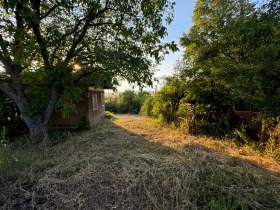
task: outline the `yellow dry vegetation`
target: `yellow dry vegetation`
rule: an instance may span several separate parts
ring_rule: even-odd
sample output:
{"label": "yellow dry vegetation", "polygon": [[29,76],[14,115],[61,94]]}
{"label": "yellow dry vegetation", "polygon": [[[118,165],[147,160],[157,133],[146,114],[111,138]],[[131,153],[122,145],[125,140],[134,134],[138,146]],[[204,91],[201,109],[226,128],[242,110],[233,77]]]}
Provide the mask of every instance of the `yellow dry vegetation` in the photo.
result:
{"label": "yellow dry vegetation", "polygon": [[131,132],[144,137],[147,141],[151,142],[155,142],[159,143],[164,146],[169,147],[178,151],[183,152],[186,147],[190,147],[194,149],[199,149],[195,152],[203,152],[203,150],[211,150],[211,154],[217,154],[221,159],[225,158],[226,159],[230,157],[236,157],[244,159],[273,171],[280,173],[280,163],[276,160],[270,157],[262,156],[259,152],[254,150],[250,147],[245,145],[243,146],[238,146],[235,142],[231,140],[221,139],[215,139],[208,137],[197,137],[188,135],[184,135],[180,130],[177,130],[171,127],[159,125],[154,119],[141,116],[130,115],[125,115],[125,117],[119,115],[115,123],[120,126]]}
{"label": "yellow dry vegetation", "polygon": [[237,146],[231,141],[225,141],[201,137],[190,136],[166,126],[158,125],[153,119],[136,116],[124,115],[112,120],[105,119],[90,131],[83,132],[72,136],[68,140],[49,147],[28,149],[28,153],[32,159],[32,163],[23,177],[11,180],[6,179],[5,184],[1,185],[5,192],[0,193],[0,209],[22,209],[26,208],[49,209],[154,209],[162,210],[185,209],[280,209],[280,172],[279,163],[272,159],[260,156],[250,148]]}

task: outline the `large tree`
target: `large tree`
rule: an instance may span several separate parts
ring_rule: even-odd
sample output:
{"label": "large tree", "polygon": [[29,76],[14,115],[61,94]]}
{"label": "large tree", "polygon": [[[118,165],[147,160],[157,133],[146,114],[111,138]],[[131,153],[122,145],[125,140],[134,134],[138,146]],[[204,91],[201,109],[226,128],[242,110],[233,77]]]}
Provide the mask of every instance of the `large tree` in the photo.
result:
{"label": "large tree", "polygon": [[280,77],[279,67],[280,43],[279,33],[280,31],[279,6],[278,1],[270,1],[262,6],[256,6],[253,1],[245,0],[197,0],[193,16],[194,25],[190,30],[188,34],[184,34],[181,40],[182,45],[186,48],[185,54],[187,60],[192,67],[188,73],[193,82],[193,86],[197,86],[198,82],[202,84],[198,87],[202,90],[196,89],[196,95],[201,98],[205,92],[209,100],[205,103],[213,106],[211,100],[217,101],[217,99],[223,100],[220,104],[230,103],[229,98],[223,96],[230,96],[232,101],[238,99],[243,101],[249,106],[256,110],[268,111],[279,115],[280,93],[279,85]]}
{"label": "large tree", "polygon": [[56,105],[62,106],[65,114],[67,114],[75,109],[75,101],[79,100],[85,87],[94,82],[97,86],[106,83],[114,84],[116,76],[125,78],[130,82],[151,84],[152,73],[151,68],[153,62],[158,62],[163,54],[170,50],[176,50],[175,42],[163,44],[162,40],[167,34],[166,25],[171,23],[174,3],[164,0],[23,0],[0,0],[0,68],[3,73],[0,79],[0,88],[17,106],[20,112],[21,119],[27,124],[33,143],[40,142],[47,137],[47,128],[49,120]]}

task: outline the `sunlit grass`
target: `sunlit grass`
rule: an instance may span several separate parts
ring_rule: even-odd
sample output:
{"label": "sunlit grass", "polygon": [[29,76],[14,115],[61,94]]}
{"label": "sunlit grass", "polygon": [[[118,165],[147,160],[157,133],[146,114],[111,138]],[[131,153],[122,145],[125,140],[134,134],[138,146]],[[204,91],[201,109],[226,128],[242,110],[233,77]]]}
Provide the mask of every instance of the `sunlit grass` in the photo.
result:
{"label": "sunlit grass", "polygon": [[128,116],[122,117],[118,116],[114,121],[105,120],[90,131],[70,137],[67,141],[59,143],[49,147],[27,150],[32,158],[32,164],[26,172],[24,182],[21,178],[10,180],[6,179],[2,186],[8,189],[9,185],[13,186],[9,192],[10,197],[5,191],[1,195],[0,205],[13,209],[20,206],[41,209],[156,209],[160,210],[179,209],[280,209],[280,185],[279,166],[275,160],[260,156],[248,148],[239,147],[232,141],[223,141],[202,137],[198,138],[182,134],[181,132],[168,127],[159,125],[152,119],[142,117]]}
{"label": "sunlit grass", "polygon": [[129,131],[137,134],[143,136],[147,136],[147,140],[153,142],[158,142],[165,146],[175,149],[179,151],[183,151],[186,145],[192,145],[197,144],[209,149],[213,152],[217,152],[221,155],[226,154],[235,157],[239,157],[250,161],[254,161],[255,163],[274,171],[280,172],[280,165],[278,161],[268,156],[263,155],[260,151],[258,151],[251,147],[247,145],[238,145],[238,143],[231,139],[216,139],[208,137],[202,137],[204,136],[197,137],[189,135],[184,135],[182,131],[175,129],[171,127],[158,125],[154,119],[145,117],[138,117],[122,118],[123,117],[116,119],[116,124],[125,127]]}

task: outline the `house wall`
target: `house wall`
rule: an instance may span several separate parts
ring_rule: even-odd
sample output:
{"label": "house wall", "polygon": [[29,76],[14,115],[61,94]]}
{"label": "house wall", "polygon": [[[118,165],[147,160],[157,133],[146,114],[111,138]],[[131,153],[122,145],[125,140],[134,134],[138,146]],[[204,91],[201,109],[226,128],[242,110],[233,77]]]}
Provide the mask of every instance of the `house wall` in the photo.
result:
{"label": "house wall", "polygon": [[[93,125],[95,125],[101,120],[104,115],[105,111],[105,103],[104,90],[102,89],[97,89],[89,88],[88,107],[88,116],[90,123],[91,127]],[[94,105],[94,98],[96,93],[97,101],[97,110],[96,107]]]}
{"label": "house wall", "polygon": [[70,114],[68,117],[64,118],[63,119],[62,111],[58,110],[54,110],[54,111],[50,120],[50,124],[58,127],[77,128],[78,128],[81,121],[85,116],[87,116],[88,109],[87,102],[88,100],[85,96],[83,99],[76,104],[76,110],[75,112]]}
{"label": "house wall", "polygon": [[[103,89],[99,89],[95,90],[93,88],[89,88],[89,89],[82,99],[82,100],[77,103],[76,107],[76,111],[65,118],[63,118],[62,112],[59,110],[54,110],[54,111],[50,120],[50,125],[66,128],[78,128],[81,122],[85,117],[88,118],[89,122],[90,122],[90,126],[96,125],[101,119],[104,115],[105,109],[105,102],[104,91]],[[94,95],[96,96],[97,100],[97,108],[99,109],[94,109],[93,104],[93,99]]]}

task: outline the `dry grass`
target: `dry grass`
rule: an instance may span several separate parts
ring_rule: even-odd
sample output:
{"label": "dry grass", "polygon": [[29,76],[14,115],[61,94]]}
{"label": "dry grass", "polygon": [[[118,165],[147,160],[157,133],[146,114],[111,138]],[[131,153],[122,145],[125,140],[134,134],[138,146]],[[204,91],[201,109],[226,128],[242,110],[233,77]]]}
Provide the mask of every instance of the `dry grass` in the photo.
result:
{"label": "dry grass", "polygon": [[186,146],[192,146],[205,147],[206,150],[210,149],[212,153],[217,153],[220,155],[224,155],[232,157],[236,157],[251,161],[268,169],[280,173],[280,163],[274,159],[270,157],[263,157],[260,152],[254,150],[250,147],[245,145],[243,146],[238,146],[234,141],[228,140],[215,139],[207,137],[196,137],[187,135],[183,135],[181,131],[164,126],[157,125],[153,119],[144,117],[123,117],[120,115],[116,123],[129,131],[142,136],[146,137],[147,141],[152,142],[156,142],[162,144],[162,145],[182,152]]}
{"label": "dry grass", "polygon": [[233,142],[194,137],[183,135],[179,132],[167,127],[158,125],[151,119],[143,117],[127,116],[118,116],[114,122],[105,120],[91,131],[73,137],[66,142],[38,151],[33,151],[32,155],[34,162],[28,171],[28,179],[23,182],[18,181],[13,183],[10,191],[16,194],[17,198],[12,199],[7,206],[13,209],[20,208],[24,206],[35,207],[39,209],[177,209],[280,209],[280,166],[275,160],[260,156],[247,147],[237,147]]}

